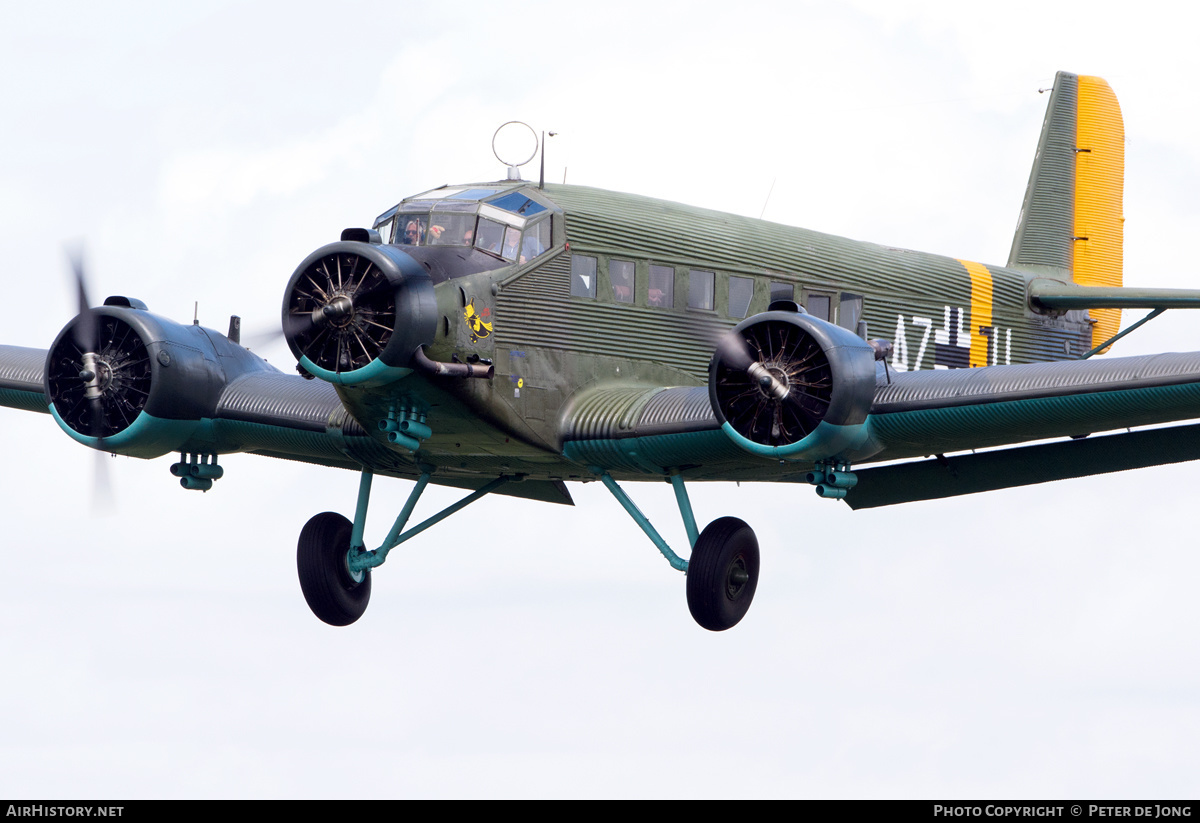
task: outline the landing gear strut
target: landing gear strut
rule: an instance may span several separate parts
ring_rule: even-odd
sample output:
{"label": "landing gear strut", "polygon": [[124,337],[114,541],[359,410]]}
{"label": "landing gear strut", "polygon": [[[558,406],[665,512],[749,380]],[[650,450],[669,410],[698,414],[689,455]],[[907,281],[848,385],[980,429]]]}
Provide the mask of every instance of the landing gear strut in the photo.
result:
{"label": "landing gear strut", "polygon": [[317,617],[330,625],[343,626],[353,623],[364,613],[370,598],[372,568],[382,565],[390,550],[508,482],[521,477],[501,476],[407,531],[403,529],[431,477],[431,467],[420,476],[382,545],[371,551],[365,549],[363,538],[373,475],[367,468],[361,472],[358,500],[354,523],[338,513],[328,512],[316,515],[304,526],[298,542],[297,565],[301,586],[306,602]]}
{"label": "landing gear strut", "polygon": [[686,592],[690,612],[700,626],[711,631],[723,631],[736,625],[746,614],[754,597],[759,573],[759,548],[753,530],[742,520],[726,516],[713,521],[698,535],[690,501],[682,479],[677,472],[669,476],[692,548],[691,558],[685,561],[673,552],[647,519],[606,471],[598,466],[592,469],[674,568],[685,572],[687,576]]}

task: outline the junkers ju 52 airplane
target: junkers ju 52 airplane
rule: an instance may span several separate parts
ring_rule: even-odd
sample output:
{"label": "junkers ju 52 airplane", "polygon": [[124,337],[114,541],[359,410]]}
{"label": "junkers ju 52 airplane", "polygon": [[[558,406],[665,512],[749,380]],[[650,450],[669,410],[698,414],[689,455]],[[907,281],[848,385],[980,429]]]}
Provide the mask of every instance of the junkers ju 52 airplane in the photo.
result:
{"label": "junkers ju 52 airplane", "polygon": [[[675,569],[685,571],[689,611],[708,630],[725,630],[740,621],[755,594],[760,549],[749,525],[724,516],[699,529],[686,494],[687,481],[774,481],[813,485],[817,493],[859,509],[1200,458],[1200,425],[1132,431],[1129,427],[1200,417],[1200,352],[1092,360],[1118,337],[1121,309],[1200,308],[1200,291],[1122,288],[1123,126],[1116,98],[1100,78],[1057,74],[1009,260],[995,266],[887,247],[656,200],[581,187],[509,180],[437,188],[403,200],[366,228],[351,229],[305,258],[285,286],[281,321],[300,374],[283,374],[240,345],[236,323],[227,334],[158,317],[132,297],[111,297],[95,309],[86,302],[47,350],[0,346],[0,405],[50,414],[67,435],[92,449],[144,458],[180,453],[171,470],[185,489],[208,490],[224,473],[217,456],[244,451],[362,472],[354,520],[326,511],[303,526],[296,551],[301,588],[312,611],[327,624],[347,625],[364,614],[373,572],[395,547],[490,492],[570,505],[567,481],[601,480]],[[691,546],[687,561],[671,550],[620,484],[647,480],[672,483]],[[381,545],[368,550],[363,537],[373,475],[414,479],[416,484]],[[429,482],[469,490],[459,502],[406,530],[413,508]]]}

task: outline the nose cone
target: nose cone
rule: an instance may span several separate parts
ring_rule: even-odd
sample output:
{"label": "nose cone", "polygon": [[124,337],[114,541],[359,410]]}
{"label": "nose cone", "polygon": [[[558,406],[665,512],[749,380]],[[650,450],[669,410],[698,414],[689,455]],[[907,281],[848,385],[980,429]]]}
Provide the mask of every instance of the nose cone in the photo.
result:
{"label": "nose cone", "polygon": [[433,341],[437,319],[434,288],[426,269],[399,248],[345,240],[325,246],[309,255],[295,271],[285,291],[282,321],[288,345],[302,366],[315,376],[343,385],[377,385],[406,375],[416,349]]}

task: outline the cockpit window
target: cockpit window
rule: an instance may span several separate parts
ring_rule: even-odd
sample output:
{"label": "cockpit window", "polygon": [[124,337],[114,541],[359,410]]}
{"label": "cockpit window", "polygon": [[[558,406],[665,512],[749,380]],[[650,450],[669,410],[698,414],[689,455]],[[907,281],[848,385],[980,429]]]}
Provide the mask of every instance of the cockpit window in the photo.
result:
{"label": "cockpit window", "polygon": [[552,250],[555,207],[525,183],[489,184],[439,188],[404,200],[375,219],[374,225],[384,243],[413,248],[413,256],[427,267],[435,283],[476,272],[488,271],[512,264],[523,265],[548,254]]}
{"label": "cockpit window", "polygon": [[489,205],[523,216],[530,217],[547,210],[544,206],[534,201],[521,192],[512,192],[490,201]]}
{"label": "cockpit window", "polygon": [[470,189],[461,190],[453,194],[448,196],[448,199],[465,200],[479,200],[497,193],[501,189],[493,188],[468,188]]}
{"label": "cockpit window", "polygon": [[478,223],[478,227],[475,239],[475,247],[494,254],[500,254],[504,236],[504,226],[485,217],[480,217]]}
{"label": "cockpit window", "polygon": [[511,261],[517,259],[521,243],[521,231],[512,227],[506,227],[504,237],[504,241],[502,249],[502,256],[506,259]]}
{"label": "cockpit window", "polygon": [[444,187],[430,191],[408,198],[409,203],[422,200],[445,200],[449,199],[464,200],[479,200],[496,194],[505,190],[505,187]]}
{"label": "cockpit window", "polygon": [[425,216],[402,214],[397,221],[394,243],[405,245],[422,245],[426,234],[427,220]]}
{"label": "cockpit window", "polygon": [[427,245],[437,245],[470,246],[474,244],[475,215],[471,214],[435,213],[431,217],[430,224],[426,235]]}
{"label": "cockpit window", "polygon": [[526,229],[523,242],[520,262],[526,262],[533,259],[542,254],[548,249],[551,243],[551,220],[547,218],[538,222]]}

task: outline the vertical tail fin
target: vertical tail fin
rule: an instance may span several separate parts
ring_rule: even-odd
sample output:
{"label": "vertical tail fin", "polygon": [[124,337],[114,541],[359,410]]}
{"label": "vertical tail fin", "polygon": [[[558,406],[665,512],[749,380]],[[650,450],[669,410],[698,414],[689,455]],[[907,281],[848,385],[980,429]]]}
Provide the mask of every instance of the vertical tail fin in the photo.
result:
{"label": "vertical tail fin", "polygon": [[[1082,286],[1122,286],[1123,273],[1123,219],[1124,132],[1119,103],[1104,79],[1059,72],[1056,77],[1008,263],[1010,267],[1045,271],[1060,276],[1068,276]],[[1120,309],[1093,309],[1093,345],[1099,345],[1119,331]]]}

